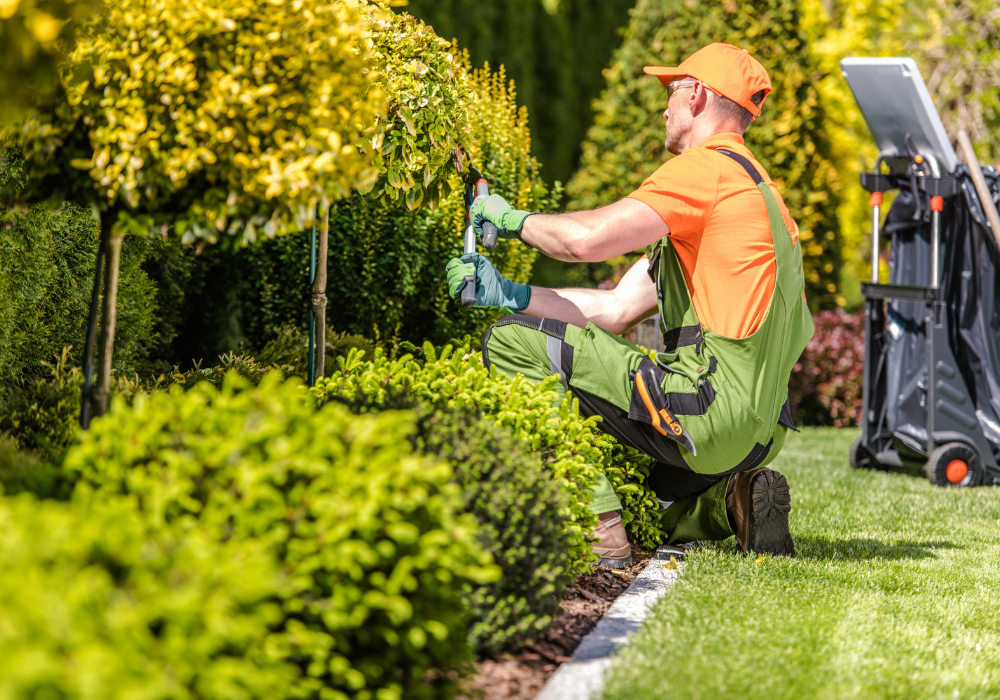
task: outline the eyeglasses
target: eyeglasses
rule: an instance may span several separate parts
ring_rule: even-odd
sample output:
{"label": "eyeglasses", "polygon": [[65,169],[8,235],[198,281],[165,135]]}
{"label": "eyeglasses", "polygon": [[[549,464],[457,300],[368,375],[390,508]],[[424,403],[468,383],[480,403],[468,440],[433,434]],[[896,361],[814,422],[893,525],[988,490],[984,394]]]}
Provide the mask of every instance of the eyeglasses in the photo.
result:
{"label": "eyeglasses", "polygon": [[700,83],[707,90],[717,95],[722,94],[702,81],[690,78],[686,78],[680,80],[669,82],[666,87],[668,100],[677,89],[692,87]]}
{"label": "eyeglasses", "polygon": [[687,78],[675,81],[666,84],[668,101],[676,90],[689,87],[693,87],[700,81],[692,79]]}

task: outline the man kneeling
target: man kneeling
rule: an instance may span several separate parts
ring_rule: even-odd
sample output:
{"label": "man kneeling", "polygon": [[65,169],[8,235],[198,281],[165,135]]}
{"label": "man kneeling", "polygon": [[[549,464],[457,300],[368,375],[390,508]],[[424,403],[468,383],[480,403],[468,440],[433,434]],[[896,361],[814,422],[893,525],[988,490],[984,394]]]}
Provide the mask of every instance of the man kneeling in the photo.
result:
{"label": "man kneeling", "polygon": [[[790,496],[785,476],[766,468],[782,448],[791,421],[787,401],[789,373],[814,331],[806,301],[798,230],[773,182],[744,144],[742,134],[757,115],[772,86],[765,68],[745,51],[725,44],[710,44],[675,68],[645,67],[667,87],[666,148],[675,155],[626,198],[598,210],[545,216],[517,210],[497,194],[476,202],[471,210],[478,228],[488,218],[506,239],[517,238],[551,257],[570,262],[598,262],[645,247],[646,253],[614,290],[550,289],[507,281],[486,258],[474,252],[448,262],[449,292],[458,299],[466,276],[476,275],[478,306],[502,306],[516,312],[488,328],[483,340],[483,362],[512,377],[518,373],[535,382],[558,373],[563,391],[572,390],[584,415],[601,415],[601,429],[658,460],[648,480],[662,506],[661,524],[670,543],[735,537],[742,551],[795,556],[788,524]],[[600,520],[595,548],[604,566],[628,567],[632,555],[620,517],[621,504],[606,478],[596,489],[592,506]],[[666,350],[653,359],[618,335],[658,312]]]}

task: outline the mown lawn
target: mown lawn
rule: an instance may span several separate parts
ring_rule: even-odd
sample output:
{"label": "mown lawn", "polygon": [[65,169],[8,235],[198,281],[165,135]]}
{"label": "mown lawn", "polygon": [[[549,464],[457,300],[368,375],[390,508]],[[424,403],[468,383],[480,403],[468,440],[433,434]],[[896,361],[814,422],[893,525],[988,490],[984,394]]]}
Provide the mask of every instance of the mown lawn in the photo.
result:
{"label": "mown lawn", "polygon": [[799,556],[793,560],[738,555],[734,543],[708,544],[690,555],[680,582],[670,590],[613,665],[604,694],[605,700],[651,698],[1000,698],[1000,488],[942,489],[919,477],[850,470],[846,454],[856,431],[812,430],[793,436],[772,467],[787,475],[792,491],[791,526]]}

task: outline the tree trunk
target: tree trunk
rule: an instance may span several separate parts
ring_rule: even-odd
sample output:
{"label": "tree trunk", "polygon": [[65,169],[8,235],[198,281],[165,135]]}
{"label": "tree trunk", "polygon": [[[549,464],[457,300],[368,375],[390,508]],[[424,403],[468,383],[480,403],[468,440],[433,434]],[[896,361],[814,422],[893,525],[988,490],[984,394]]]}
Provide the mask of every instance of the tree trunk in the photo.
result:
{"label": "tree trunk", "polygon": [[316,342],[315,346],[314,371],[317,378],[324,376],[325,372],[325,360],[326,338],[325,317],[327,302],[327,298],[325,293],[327,284],[327,264],[330,204],[325,198],[321,203],[321,212],[317,252],[317,261],[316,274],[312,289],[312,302]]}
{"label": "tree trunk", "polygon": [[105,263],[105,279],[100,340],[100,355],[97,382],[93,393],[94,413],[98,416],[106,414],[110,389],[112,358],[116,319],[116,307],[120,257],[124,234],[112,235],[113,216],[108,212],[102,219],[102,230],[101,234]]}
{"label": "tree trunk", "polygon": [[99,233],[97,252],[95,256],[93,286],[87,326],[83,362],[84,384],[82,391],[82,397],[80,423],[83,430],[88,430],[93,411],[93,363],[97,339],[97,326],[99,311],[102,277],[102,269],[104,261],[103,242]]}

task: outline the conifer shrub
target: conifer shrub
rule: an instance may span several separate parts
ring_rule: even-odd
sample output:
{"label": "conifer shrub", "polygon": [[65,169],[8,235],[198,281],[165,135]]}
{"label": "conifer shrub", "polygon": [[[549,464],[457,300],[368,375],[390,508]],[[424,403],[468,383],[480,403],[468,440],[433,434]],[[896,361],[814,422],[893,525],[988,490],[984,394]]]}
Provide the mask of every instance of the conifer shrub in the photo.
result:
{"label": "conifer shrub", "polygon": [[465,509],[480,522],[480,540],[502,572],[499,581],[475,588],[466,599],[471,618],[469,638],[475,652],[494,654],[534,638],[549,627],[567,587],[572,583],[570,542],[562,523],[569,513],[568,493],[543,470],[539,457],[506,430],[468,410],[435,410],[425,408],[419,417],[415,443],[420,451],[455,464],[455,479],[462,486]]}
{"label": "conifer shrub", "polygon": [[498,573],[478,544],[475,518],[463,513],[460,488],[452,482],[452,466],[413,454],[409,439],[415,430],[411,413],[394,411],[357,417],[340,405],[317,408],[299,384],[268,374],[257,388],[231,372],[219,390],[204,381],[185,393],[181,388],[136,395],[131,405],[116,397],[107,416],[95,421],[67,455],[63,467],[77,483],[74,498],[84,503],[126,494],[139,506],[153,528],[202,531],[212,540],[265,544],[277,558],[289,582],[281,589],[272,631],[263,646],[270,658],[299,667],[301,674],[282,697],[431,698],[447,695],[468,652],[463,590],[494,579]]}
{"label": "conifer shrub", "polygon": [[[5,390],[0,397],[0,436],[6,436],[17,448],[37,451],[50,460],[57,460],[60,453],[71,444],[77,432],[83,376],[79,369],[68,364],[69,346],[55,357],[55,363],[44,363],[50,371],[50,376],[18,382]],[[0,481],[7,483],[1,476]]]}
{"label": "conifer shrub", "polygon": [[774,180],[800,230],[806,277],[806,291],[811,308],[829,308],[837,304],[840,258],[837,209],[843,187],[853,183],[842,183],[831,159],[824,109],[816,88],[816,68],[801,21],[799,4],[793,0],[767,0],[763,2],[695,2],[691,0],[639,0],[634,9],[623,41],[606,70],[607,86],[596,103],[596,117],[583,146],[581,166],[568,185],[569,209],[591,209],[611,203],[631,193],[671,155],[664,148],[664,122],[661,115],[666,106],[666,93],[657,79],[642,73],[643,65],[676,66],[695,51],[712,42],[726,42],[749,50],[768,70],[773,87],[760,116],[745,133],[746,144]]}
{"label": "conifer shrub", "polygon": [[54,495],[57,491],[57,485],[61,479],[61,471],[56,465],[42,461],[35,452],[18,449],[18,445],[12,440],[0,434],[0,482],[4,494],[13,495],[26,492],[47,497]]}
{"label": "conifer shrub", "polygon": [[[301,670],[281,659],[269,646],[272,630],[282,618],[278,592],[287,585],[271,553],[257,543],[242,541],[219,542],[200,533],[151,528],[134,506],[123,499],[96,499],[87,504],[38,501],[26,494],[0,499],[0,558],[4,563],[0,583],[0,696],[11,698],[191,698],[219,700],[287,697]],[[0,470],[5,455],[0,445]]]}
{"label": "conifer shrub", "polygon": [[[8,386],[22,380],[32,380],[48,374],[43,362],[49,361],[67,345],[71,345],[70,361],[80,365],[83,352],[85,328],[92,290],[95,259],[99,235],[98,227],[90,210],[68,203],[54,206],[47,203],[17,209],[0,206],[0,385]],[[145,262],[160,252],[154,249],[167,245],[158,237],[129,236],[123,245],[119,294],[119,331],[113,363],[118,371],[136,368],[142,364],[154,348],[160,334],[156,285],[143,268]],[[23,188],[23,160],[16,149],[0,145],[0,190],[7,189],[12,197]]]}

